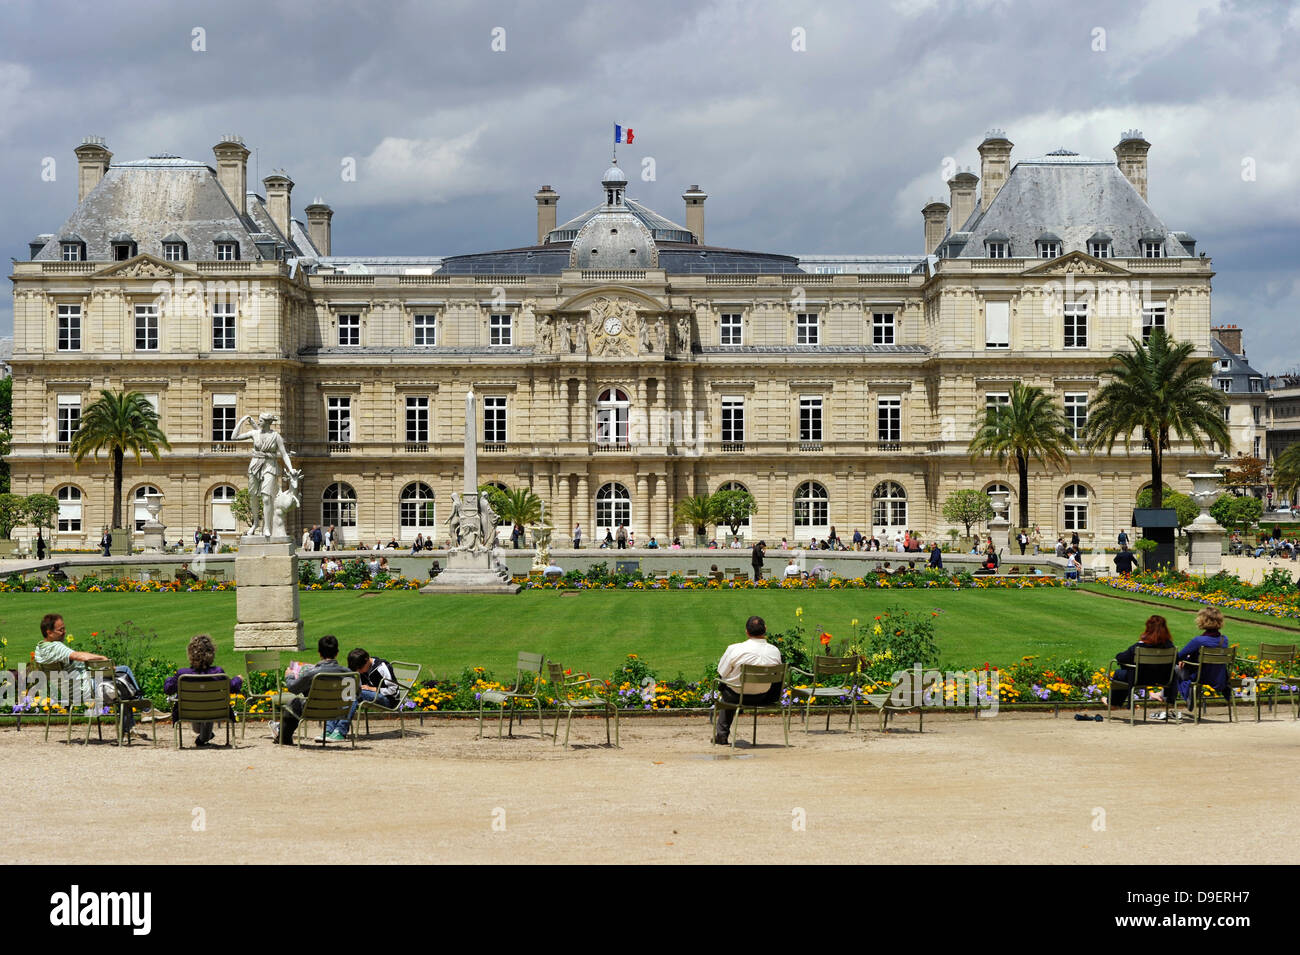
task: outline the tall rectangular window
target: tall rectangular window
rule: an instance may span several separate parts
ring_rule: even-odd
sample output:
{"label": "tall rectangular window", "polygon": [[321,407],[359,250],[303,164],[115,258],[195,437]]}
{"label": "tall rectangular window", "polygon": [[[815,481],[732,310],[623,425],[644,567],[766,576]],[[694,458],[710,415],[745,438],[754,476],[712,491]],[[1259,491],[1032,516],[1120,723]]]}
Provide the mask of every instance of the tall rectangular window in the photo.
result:
{"label": "tall rectangular window", "polygon": [[484,401],[484,443],[506,443],[506,396],[485,396]]}
{"label": "tall rectangular window", "polygon": [[810,345],[815,346],[819,344],[819,316],[815,313],[798,313],[796,321],[796,343],[800,345]]}
{"label": "tall rectangular window", "polygon": [[360,314],[340,314],[337,319],[338,327],[338,345],[344,347],[358,347],[360,343]]}
{"label": "tall rectangular window", "polygon": [[804,396],[800,398],[800,441],[807,442],[817,442],[822,440],[823,430],[823,401],[822,397]]}
{"label": "tall rectangular window", "polygon": [[491,314],[489,321],[489,342],[491,346],[512,346],[512,316],[508,314]]}
{"label": "tall rectangular window", "polygon": [[901,438],[901,397],[895,396],[882,397],[877,398],[878,440],[882,442],[899,442]]}
{"label": "tall rectangular window", "polygon": [[218,303],[213,305],[213,350],[234,350],[236,346],[236,303]]}
{"label": "tall rectangular window", "polygon": [[986,328],[986,348],[1004,349],[1009,347],[1009,301],[988,301],[985,306]]}
{"label": "tall rectangular window", "polygon": [[334,444],[348,444],[352,441],[351,422],[351,396],[329,396],[327,400],[327,440]]}
{"label": "tall rectangular window", "polygon": [[435,314],[415,314],[413,318],[413,344],[417,347],[434,347],[437,343],[437,318]]}
{"label": "tall rectangular window", "polygon": [[1088,395],[1085,391],[1084,393],[1065,393],[1064,398],[1064,412],[1070,436],[1077,441],[1082,438],[1087,421]]}
{"label": "tall rectangular window", "polygon": [[721,313],[720,318],[720,344],[724,346],[738,346],[743,344],[743,322],[741,313]]}
{"label": "tall rectangular window", "polygon": [[57,399],[57,442],[62,445],[70,442],[80,425],[81,399],[80,395],[59,395]]}
{"label": "tall rectangular window", "polygon": [[1144,304],[1142,308],[1142,340],[1144,344],[1149,341],[1153,328],[1166,328],[1166,312],[1167,308],[1165,303],[1158,304]]}
{"label": "tall rectangular window", "polygon": [[212,441],[218,443],[229,442],[233,434],[236,420],[236,410],[237,396],[233,394],[218,394],[214,393],[212,397]]}
{"label": "tall rectangular window", "polygon": [[58,322],[58,351],[77,351],[81,349],[81,337],[82,329],[81,322],[82,314],[80,305],[59,305],[57,310]]}
{"label": "tall rectangular window", "polygon": [[725,443],[742,443],[745,439],[744,416],[744,399],[739,397],[722,397],[721,402],[721,440]]}
{"label": "tall rectangular window", "polygon": [[873,345],[895,345],[895,318],[893,312],[878,312],[873,314],[872,328],[873,332]]}
{"label": "tall rectangular window", "polygon": [[1087,303],[1066,303],[1064,307],[1064,348],[1082,348],[1087,347],[1088,341],[1087,316]]}
{"label": "tall rectangular window", "polygon": [[135,305],[135,350],[159,350],[159,324],[158,307],[154,305]]}
{"label": "tall rectangular window", "polygon": [[985,398],[985,406],[986,412],[995,408],[1010,405],[1010,393],[1000,392],[987,392]]}
{"label": "tall rectangular window", "polygon": [[427,443],[429,439],[429,399],[425,396],[406,396],[405,441],[411,443]]}

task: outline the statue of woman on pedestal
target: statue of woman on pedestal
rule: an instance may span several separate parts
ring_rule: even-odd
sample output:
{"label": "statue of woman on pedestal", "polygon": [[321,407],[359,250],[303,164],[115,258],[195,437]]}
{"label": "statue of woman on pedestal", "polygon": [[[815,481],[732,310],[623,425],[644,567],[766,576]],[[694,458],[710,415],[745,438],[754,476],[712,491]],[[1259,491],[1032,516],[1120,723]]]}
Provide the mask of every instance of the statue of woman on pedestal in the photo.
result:
{"label": "statue of woman on pedestal", "polygon": [[[281,435],[271,427],[278,417],[270,412],[259,415],[257,430],[252,429],[253,416],[247,414],[238,420],[231,436],[232,441],[251,439],[253,448],[248,470],[249,484],[249,497],[252,525],[248,536],[272,537],[275,500],[280,488],[282,474],[281,461],[285,472],[294,472],[293,465]],[[251,427],[246,431],[240,430],[246,421]]]}

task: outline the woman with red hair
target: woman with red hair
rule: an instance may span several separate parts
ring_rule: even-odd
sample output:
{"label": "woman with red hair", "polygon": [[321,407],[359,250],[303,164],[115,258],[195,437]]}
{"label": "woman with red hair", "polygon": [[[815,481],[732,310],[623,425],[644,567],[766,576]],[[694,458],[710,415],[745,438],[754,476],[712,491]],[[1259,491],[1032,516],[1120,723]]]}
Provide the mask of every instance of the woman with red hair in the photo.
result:
{"label": "woman with red hair", "polygon": [[[1141,685],[1157,684],[1169,677],[1167,668],[1144,667],[1136,672],[1132,667],[1135,659],[1135,650],[1139,647],[1162,649],[1176,649],[1165,618],[1159,615],[1152,615],[1148,619],[1138,641],[1127,649],[1117,654],[1115,660],[1122,666],[1111,675],[1110,706],[1115,708],[1127,706],[1130,690],[1134,683]],[[1177,690],[1176,677],[1164,689],[1165,699],[1172,701]]]}

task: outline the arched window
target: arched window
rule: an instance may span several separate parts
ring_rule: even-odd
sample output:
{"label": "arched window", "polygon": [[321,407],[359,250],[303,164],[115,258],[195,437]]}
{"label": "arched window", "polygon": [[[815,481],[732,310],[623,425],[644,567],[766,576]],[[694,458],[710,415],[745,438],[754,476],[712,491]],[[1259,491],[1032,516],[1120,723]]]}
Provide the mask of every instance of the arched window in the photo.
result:
{"label": "arched window", "polygon": [[813,536],[817,536],[817,531],[829,526],[829,499],[827,491],[820,483],[810,481],[800,484],[796,491],[794,501],[794,527],[799,528],[809,528]]}
{"label": "arched window", "polygon": [[58,503],[58,532],[80,532],[82,528],[82,493],[80,489],[74,486],[64,486],[57,489],[56,496]]}
{"label": "arched window", "polygon": [[234,533],[238,530],[237,523],[232,511],[232,505],[235,498],[236,488],[230,485],[220,485],[212,489],[211,496],[211,509],[210,526],[217,533]]}
{"label": "arched window", "polygon": [[621,484],[612,482],[601,485],[596,496],[596,532],[603,538],[605,530],[616,530],[620,525],[627,526],[631,524],[630,495],[627,488]]}
{"label": "arched window", "polygon": [[401,492],[399,506],[399,521],[402,531],[413,530],[420,532],[435,526],[435,520],[433,512],[434,492],[426,483],[416,482],[405,486]]}
{"label": "arched window", "polygon": [[877,527],[908,527],[906,493],[900,485],[890,480],[877,485],[873,491],[873,524]]}
{"label": "arched window", "polygon": [[[723,483],[718,489],[720,491],[736,491],[747,492],[750,490],[740,482],[734,481]],[[745,536],[744,531],[751,526],[750,518],[746,517],[739,525],[741,532],[741,536]]]}
{"label": "arched window", "polygon": [[346,483],[336,482],[327,487],[322,496],[322,525],[326,528],[332,525],[338,527],[356,527],[356,518],[357,498],[354,489]]}
{"label": "arched window", "polygon": [[596,404],[595,425],[595,440],[597,445],[618,446],[627,446],[629,442],[629,415],[630,401],[626,392],[617,388],[606,388],[599,393]]}
{"label": "arched window", "polygon": [[146,505],[146,495],[160,493],[156,487],[146,484],[137,488],[134,493],[134,530],[141,531],[150,518]]}
{"label": "arched window", "polygon": [[1088,529],[1088,503],[1089,493],[1087,487],[1081,484],[1072,484],[1065,487],[1063,495],[1064,501],[1064,519],[1063,526],[1066,531],[1079,531]]}

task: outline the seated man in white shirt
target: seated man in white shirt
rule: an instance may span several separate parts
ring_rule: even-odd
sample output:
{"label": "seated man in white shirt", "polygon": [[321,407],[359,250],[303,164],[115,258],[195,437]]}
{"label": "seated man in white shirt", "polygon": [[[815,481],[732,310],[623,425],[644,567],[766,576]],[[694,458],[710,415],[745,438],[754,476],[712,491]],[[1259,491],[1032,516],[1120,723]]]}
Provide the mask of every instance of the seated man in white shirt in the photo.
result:
{"label": "seated man in white shirt", "polygon": [[[741,668],[745,665],[778,665],[783,662],[778,648],[767,642],[765,622],[761,617],[751,615],[746,624],[747,640],[727,647],[718,664],[720,696],[724,702],[748,705],[771,705],[777,703],[781,684],[751,684],[741,687]],[[713,743],[727,745],[732,722],[736,713],[736,709],[719,709]]]}
{"label": "seated man in white shirt", "polygon": [[795,557],[791,557],[783,572],[783,578],[793,578],[797,579],[801,577],[801,572]]}

